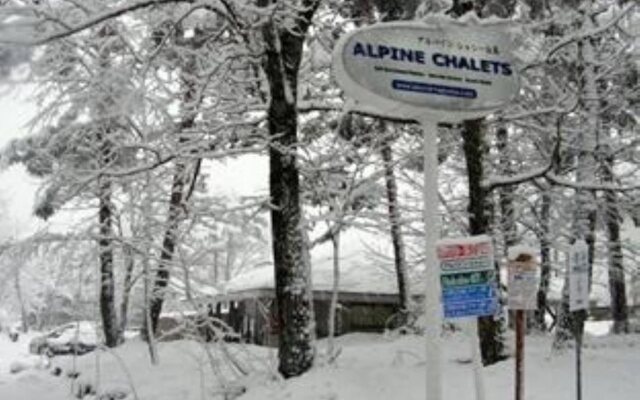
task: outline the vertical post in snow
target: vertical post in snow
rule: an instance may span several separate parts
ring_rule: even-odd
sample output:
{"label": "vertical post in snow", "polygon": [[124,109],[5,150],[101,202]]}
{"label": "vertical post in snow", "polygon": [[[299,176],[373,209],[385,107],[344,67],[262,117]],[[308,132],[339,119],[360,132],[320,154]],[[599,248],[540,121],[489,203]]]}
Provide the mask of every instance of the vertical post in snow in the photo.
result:
{"label": "vertical post in snow", "polygon": [[442,324],[440,298],[440,278],[436,248],[436,242],[439,237],[439,231],[437,214],[438,204],[438,195],[437,188],[438,184],[437,139],[437,123],[432,120],[425,119],[420,121],[423,131],[424,172],[423,202],[423,217],[425,233],[425,268],[426,286],[425,301],[426,341],[426,400],[442,400],[441,341],[441,330]]}
{"label": "vertical post in snow", "polygon": [[582,335],[578,334],[577,333],[576,340],[576,398],[578,400],[582,400],[582,376],[581,372],[582,368],[581,367],[582,339]]}
{"label": "vertical post in snow", "polygon": [[515,312],[516,345],[515,376],[515,400],[524,400],[524,345],[525,316],[525,312],[521,309],[517,309]]}
{"label": "vertical post in snow", "polygon": [[576,381],[576,400],[582,400],[582,358],[583,336],[583,331],[579,328],[584,322],[586,315],[586,311],[582,309],[573,312],[575,343],[575,359]]}
{"label": "vertical post in snow", "polygon": [[485,400],[485,388],[482,370],[483,367],[479,352],[479,346],[478,329],[477,318],[470,318],[466,323],[468,339],[470,344],[471,354],[473,366],[474,380],[476,400]]}
{"label": "vertical post in snow", "polygon": [[571,249],[568,268],[569,310],[572,314],[572,329],[575,340],[576,395],[577,400],[582,400],[582,359],[581,361],[584,329],[583,329],[587,314],[587,309],[589,302],[589,250],[586,241],[582,240],[578,240],[573,245]]}

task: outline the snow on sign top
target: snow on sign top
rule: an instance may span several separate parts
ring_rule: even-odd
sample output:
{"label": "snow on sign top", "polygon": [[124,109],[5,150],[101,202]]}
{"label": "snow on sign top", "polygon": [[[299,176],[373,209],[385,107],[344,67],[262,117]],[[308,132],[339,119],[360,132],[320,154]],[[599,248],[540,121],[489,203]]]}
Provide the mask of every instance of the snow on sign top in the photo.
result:
{"label": "snow on sign top", "polygon": [[487,235],[477,235],[475,236],[460,238],[445,238],[437,241],[437,247],[438,259],[442,261],[444,260],[470,258],[492,256],[493,254],[492,238]]}
{"label": "snow on sign top", "polygon": [[515,245],[517,246],[512,246],[507,249],[508,260],[515,261],[519,256],[526,255],[530,257],[528,258],[535,259],[539,251],[539,250],[533,247],[524,245]]}
{"label": "snow on sign top", "polygon": [[511,43],[509,35],[495,27],[447,23],[392,22],[377,24],[354,31],[342,37],[336,46],[333,56],[333,70],[336,79],[347,95],[359,102],[358,107],[368,111],[411,118],[420,117],[429,111],[440,119],[450,119],[455,120],[485,115],[510,102],[517,92],[519,85],[515,67],[510,56]]}

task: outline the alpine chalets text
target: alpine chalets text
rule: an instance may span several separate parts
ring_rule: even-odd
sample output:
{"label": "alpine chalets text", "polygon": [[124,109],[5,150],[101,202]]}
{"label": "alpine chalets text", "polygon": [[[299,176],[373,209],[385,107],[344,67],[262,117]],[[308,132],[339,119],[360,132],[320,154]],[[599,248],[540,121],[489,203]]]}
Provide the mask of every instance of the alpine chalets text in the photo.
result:
{"label": "alpine chalets text", "polygon": [[[481,59],[465,56],[447,54],[436,52],[431,55],[431,62],[438,67],[481,72],[487,74],[509,76],[513,73],[510,63],[485,59]],[[385,60],[386,59],[396,61],[419,64],[426,64],[427,55],[425,51],[412,49],[400,48],[392,46],[380,45],[374,45],[367,43],[356,42],[353,49],[353,55],[356,56]]]}

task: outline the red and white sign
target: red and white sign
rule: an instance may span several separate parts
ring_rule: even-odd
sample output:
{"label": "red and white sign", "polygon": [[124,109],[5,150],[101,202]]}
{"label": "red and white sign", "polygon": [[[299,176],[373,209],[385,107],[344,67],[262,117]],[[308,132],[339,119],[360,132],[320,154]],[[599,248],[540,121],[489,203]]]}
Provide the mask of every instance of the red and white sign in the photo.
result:
{"label": "red and white sign", "polygon": [[445,260],[466,258],[487,256],[493,253],[493,247],[489,237],[486,236],[478,242],[471,241],[466,243],[449,243],[444,240],[440,242],[437,248],[438,253],[438,257],[441,261]]}

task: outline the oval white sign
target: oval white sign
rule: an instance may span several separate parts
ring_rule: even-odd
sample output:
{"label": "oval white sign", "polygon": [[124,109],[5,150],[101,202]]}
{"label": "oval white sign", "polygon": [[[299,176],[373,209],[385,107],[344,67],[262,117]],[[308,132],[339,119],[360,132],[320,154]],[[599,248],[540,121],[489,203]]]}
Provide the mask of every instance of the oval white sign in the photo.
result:
{"label": "oval white sign", "polygon": [[519,84],[515,68],[510,58],[510,40],[508,35],[493,27],[454,25],[429,26],[414,22],[395,22],[377,24],[351,32],[339,41],[333,55],[334,76],[347,95],[364,104],[371,110],[378,110],[382,113],[415,117],[428,110],[435,111],[438,115],[451,114],[463,117],[484,115],[499,108],[512,100],[518,90]]}

